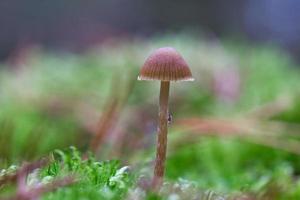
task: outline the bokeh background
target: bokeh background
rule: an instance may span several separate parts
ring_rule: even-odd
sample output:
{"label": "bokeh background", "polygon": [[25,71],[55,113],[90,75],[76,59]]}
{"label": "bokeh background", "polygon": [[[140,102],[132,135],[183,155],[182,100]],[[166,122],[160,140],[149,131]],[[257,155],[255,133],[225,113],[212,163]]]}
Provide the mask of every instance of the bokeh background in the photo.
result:
{"label": "bokeh background", "polygon": [[[235,0],[225,1],[217,0],[157,1],[135,0],[85,1],[75,0],[71,1],[61,0],[44,1],[32,0],[5,0],[0,2],[0,168],[41,158],[56,149],[63,149],[74,146],[83,152],[92,151],[98,160],[117,159],[123,164],[134,166],[133,174],[137,177],[151,177],[154,156],[158,105],[159,83],[154,81],[137,81],[139,70],[147,56],[158,47],[173,46],[181,53],[191,68],[195,81],[171,83],[170,111],[174,119],[170,126],[166,181],[183,185],[196,185],[199,190],[211,190],[223,194],[245,194],[254,199],[300,199],[300,140],[300,70],[299,66],[300,40],[300,2],[296,0]],[[51,199],[59,199],[56,195]]]}
{"label": "bokeh background", "polygon": [[1,27],[0,40],[1,49],[0,54],[1,59],[9,57],[12,53],[28,46],[37,44],[52,49],[65,49],[73,51],[80,51],[100,43],[108,39],[116,37],[121,38],[148,37],[157,34],[179,32],[186,30],[195,31],[201,30],[211,37],[228,36],[245,38],[256,42],[275,43],[288,50],[298,59],[300,48],[300,29],[298,24],[300,4],[297,0],[288,0],[284,1],[276,0],[247,0],[243,1],[235,0],[226,1],[218,0],[207,1],[209,0],[198,1],[194,0],[182,1],[115,0],[109,1],[99,1],[95,0],[83,1],[76,0],[71,2],[55,0],[50,2],[33,0],[20,1],[16,0],[8,1],[3,0],[0,4],[0,23]]}

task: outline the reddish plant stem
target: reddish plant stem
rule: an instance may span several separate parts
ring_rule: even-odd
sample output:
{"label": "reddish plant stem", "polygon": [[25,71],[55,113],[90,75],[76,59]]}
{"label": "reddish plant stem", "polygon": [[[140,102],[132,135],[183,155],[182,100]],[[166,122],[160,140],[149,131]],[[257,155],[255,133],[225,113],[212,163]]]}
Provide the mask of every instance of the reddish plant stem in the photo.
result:
{"label": "reddish plant stem", "polygon": [[159,107],[159,116],[158,127],[157,144],[156,155],[154,172],[154,176],[152,182],[152,188],[156,191],[160,189],[162,185],[163,181],[165,165],[166,156],[167,144],[168,124],[167,120],[168,116],[168,106],[169,92],[170,82],[168,81],[162,81],[161,84],[160,92]]}

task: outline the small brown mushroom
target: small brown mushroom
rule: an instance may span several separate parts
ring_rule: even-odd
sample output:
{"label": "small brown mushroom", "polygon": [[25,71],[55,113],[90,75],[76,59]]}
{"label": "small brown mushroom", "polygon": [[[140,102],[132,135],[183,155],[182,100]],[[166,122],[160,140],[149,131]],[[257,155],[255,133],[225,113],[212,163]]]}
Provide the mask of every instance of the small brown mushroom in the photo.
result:
{"label": "small brown mushroom", "polygon": [[152,182],[152,189],[157,190],[162,186],[164,173],[166,154],[167,145],[168,121],[168,105],[169,93],[170,81],[193,81],[194,79],[189,68],[187,64],[180,54],[172,47],[163,47],[165,48],[160,48],[153,52],[146,60],[143,66],[140,71],[140,75],[138,76],[138,80],[157,80],[161,81],[160,93],[159,102],[159,118],[158,129],[157,144],[155,165],[154,172],[154,176]]}

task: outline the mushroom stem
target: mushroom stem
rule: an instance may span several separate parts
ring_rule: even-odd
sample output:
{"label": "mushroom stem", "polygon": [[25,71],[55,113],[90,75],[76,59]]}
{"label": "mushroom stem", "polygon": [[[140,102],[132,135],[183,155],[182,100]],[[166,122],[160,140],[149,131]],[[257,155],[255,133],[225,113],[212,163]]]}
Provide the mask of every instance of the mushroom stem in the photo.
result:
{"label": "mushroom stem", "polygon": [[154,172],[154,176],[152,182],[152,189],[157,190],[162,186],[164,173],[165,163],[166,157],[167,143],[168,123],[167,118],[168,120],[168,106],[169,92],[170,82],[168,81],[161,81],[160,95],[159,102],[159,117],[158,128],[157,143],[156,156]]}

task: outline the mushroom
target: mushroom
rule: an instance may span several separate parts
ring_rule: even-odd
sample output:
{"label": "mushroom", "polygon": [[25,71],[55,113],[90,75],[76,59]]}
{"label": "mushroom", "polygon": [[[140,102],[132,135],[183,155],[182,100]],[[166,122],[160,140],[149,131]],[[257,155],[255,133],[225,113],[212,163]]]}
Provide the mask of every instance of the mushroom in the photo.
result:
{"label": "mushroom", "polygon": [[154,171],[154,175],[152,181],[152,188],[155,190],[159,189],[162,185],[163,181],[166,155],[167,144],[168,122],[169,115],[168,106],[169,93],[170,81],[193,81],[194,79],[189,68],[187,64],[180,54],[172,47],[164,47],[156,50],[147,58],[145,62],[140,71],[138,78],[138,80],[156,80],[161,81],[160,93],[159,102],[159,114],[158,127],[157,144],[155,164]]}

